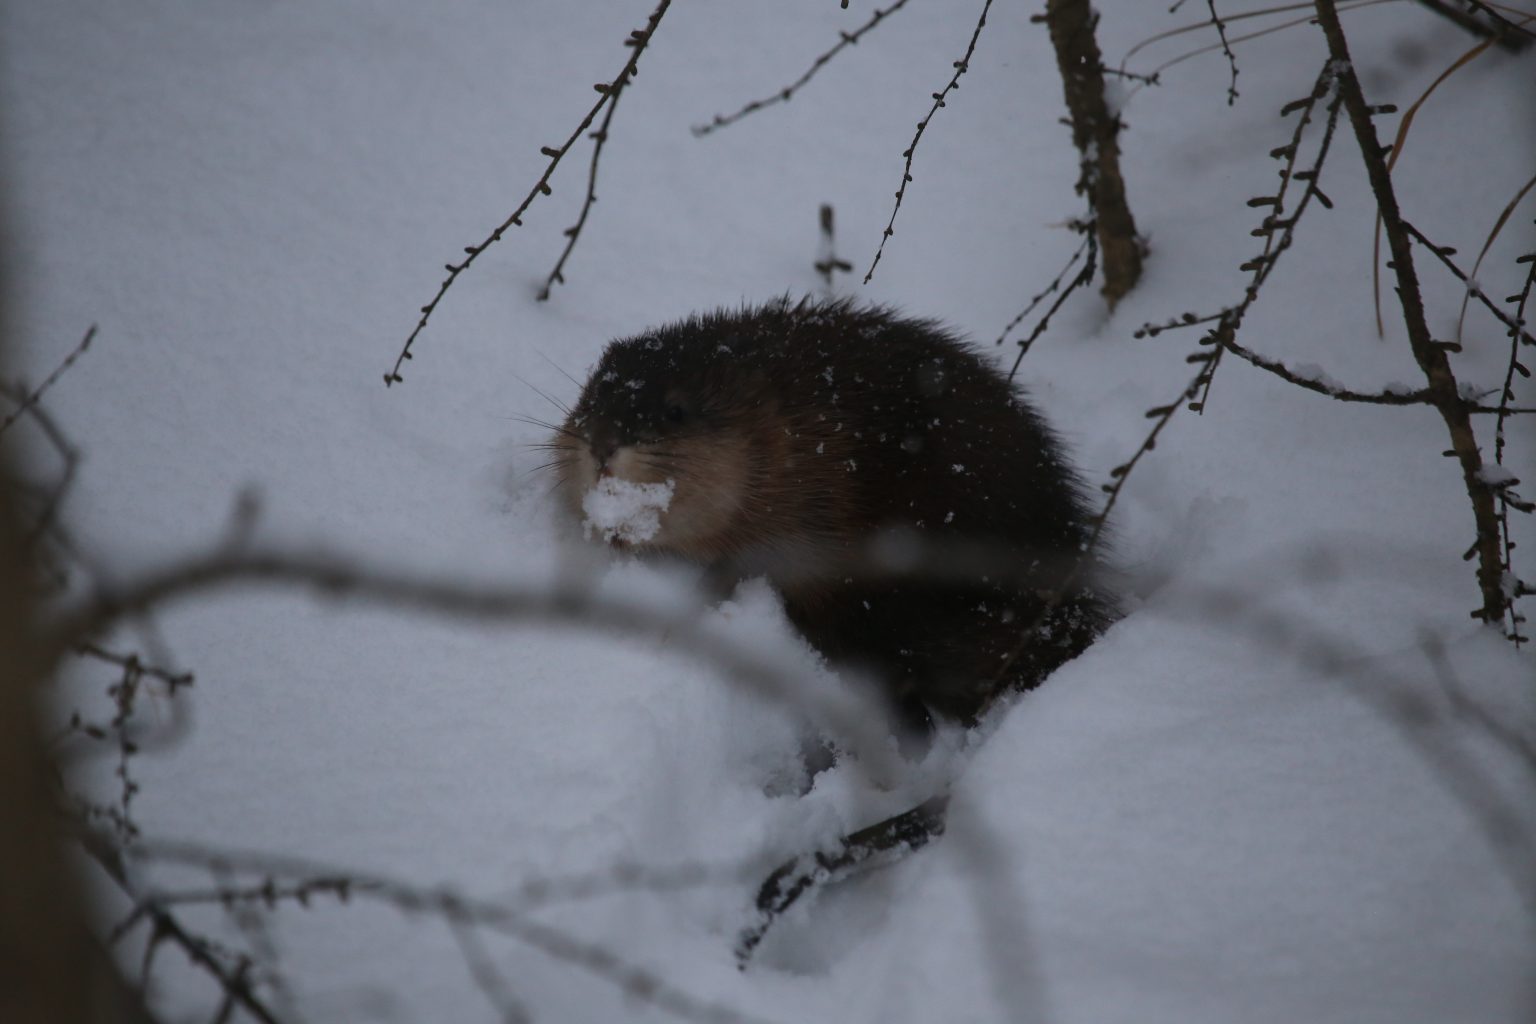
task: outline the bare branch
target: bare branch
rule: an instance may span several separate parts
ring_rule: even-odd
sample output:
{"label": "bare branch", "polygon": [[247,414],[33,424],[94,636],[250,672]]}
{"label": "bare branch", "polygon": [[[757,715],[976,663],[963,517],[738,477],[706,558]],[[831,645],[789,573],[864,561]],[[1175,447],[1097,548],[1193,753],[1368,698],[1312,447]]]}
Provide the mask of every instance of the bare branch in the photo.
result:
{"label": "bare branch", "polygon": [[[1521,25],[1509,21],[1490,8],[1473,0],[1469,0],[1470,12],[1453,6],[1445,0],[1418,0],[1422,5],[1445,17],[1472,34],[1495,42],[1508,52],[1515,53],[1521,52],[1535,37]],[[1493,21],[1493,25],[1476,18],[1477,12],[1486,13]]]}
{"label": "bare branch", "polygon": [[163,668],[143,663],[137,654],[122,655],[107,651],[92,643],[83,643],[76,648],[76,653],[80,656],[111,664],[123,669],[154,678],[166,683],[172,693],[179,688],[193,685],[195,681],[193,672],[175,673]]}
{"label": "bare branch", "polygon": [[[1057,276],[1040,292],[1033,297],[1027,306],[1006,325],[994,344],[1001,345],[1011,331],[1050,294],[1060,291],[1059,295],[1038,322],[1027,337],[1018,342],[1019,351],[1007,377],[1010,381],[1014,378],[1024,358],[1034,343],[1047,329],[1052,318],[1073,292],[1091,282],[1097,266],[1097,226],[1090,222],[1079,226],[1084,239]],[[1065,289],[1061,290],[1062,282],[1081,258],[1084,264]]]}
{"label": "bare branch", "polygon": [[1491,624],[1502,621],[1509,599],[1503,589],[1498,526],[1493,493],[1484,481],[1482,461],[1468,411],[1443,346],[1436,344],[1429,334],[1410,244],[1410,235],[1402,219],[1386,162],[1371,117],[1373,112],[1361,89],[1333,0],[1314,0],[1340,85],[1341,94],[1363,158],[1389,245],[1410,347],[1427,380],[1437,409],[1446,425],[1472,506],[1476,533],[1477,577],[1484,603],[1473,615]]}
{"label": "bare branch", "polygon": [[445,914],[449,928],[459,948],[473,980],[504,1024],[531,1024],[533,1017],[513,991],[474,928],[465,921],[462,908],[455,897],[446,894],[442,897],[452,908],[452,912]]}
{"label": "bare branch", "polygon": [[[1405,147],[1417,113],[1441,85],[1455,73],[1465,67],[1487,50],[1495,39],[1489,38],[1465,52],[1442,71],[1406,110],[1399,122],[1385,165],[1388,175],[1393,170]],[[1384,333],[1381,305],[1380,274],[1381,268],[1380,252],[1382,224],[1381,214],[1378,210],[1373,236],[1372,288],[1378,336]],[[1521,27],[1536,19],[1536,14],[1522,19]]]}
{"label": "bare branch", "polygon": [[1230,77],[1227,96],[1228,107],[1233,106],[1239,94],[1236,88],[1236,82],[1239,71],[1226,34],[1226,24],[1218,14],[1215,7],[1215,0],[1206,0],[1211,16],[1211,23],[1215,28],[1218,34],[1222,51],[1229,63]]}
{"label": "bare branch", "polygon": [[134,855],[139,860],[200,866],[218,863],[232,869],[278,879],[313,877],[348,878],[358,898],[382,902],[410,914],[427,914],[440,918],[452,928],[467,930],[483,929],[505,935],[612,984],[622,992],[683,1019],[714,1024],[743,1024],[762,1020],[717,1004],[705,1003],[648,970],[625,961],[606,948],[579,939],[565,931],[535,919],[504,902],[469,897],[447,887],[425,887],[387,876],[324,863],[208,849],[191,844],[167,842],[147,842],[136,845]]}
{"label": "bare branch", "polygon": [[840,32],[840,41],[815,59],[809,69],[793,82],[771,95],[748,103],[733,113],[726,115],[715,115],[708,124],[697,125],[691,129],[695,136],[702,137],[733,123],[757,111],[781,102],[787,102],[842,50],[852,45],[882,22],[885,18],[904,7],[908,0],[896,0],[888,8],[876,9],[869,20],[852,32]]}
{"label": "bare branch", "polygon": [[1401,225],[1403,231],[1423,245],[1465,285],[1468,297],[1477,300],[1497,319],[1526,344],[1536,344],[1536,339],[1523,326],[1493,303],[1456,263],[1450,258],[1454,250],[1439,246],[1430,241],[1422,232],[1404,219]]}
{"label": "bare branch", "polygon": [[[263,1024],[280,1024],[277,1015],[255,992],[248,975],[249,961],[242,960],[233,966],[225,963],[225,959],[214,946],[186,930],[173,914],[161,908],[146,911],[154,929],[153,944],[168,940],[181,949],[192,963],[213,977],[220,986],[228,1003],[237,1005]],[[93,832],[85,832],[79,837],[82,849],[130,899],[137,899],[120,851],[106,838]]]}
{"label": "bare branch", "polygon": [[[1536,175],[1532,176],[1518,191],[1500,213],[1485,240],[1473,265],[1470,275],[1475,279],[1479,273],[1483,261],[1514,210],[1536,184]],[[1463,296],[1457,320],[1456,339],[1459,343],[1462,338],[1462,330],[1471,296],[1470,292]]]}
{"label": "bare branch", "polygon": [[[1264,240],[1262,251],[1240,267],[1251,275],[1240,302],[1204,317],[1190,311],[1163,324],[1146,324],[1135,333],[1135,337],[1155,337],[1160,333],[1208,323],[1216,324],[1200,341],[1201,346],[1214,346],[1214,350],[1191,353],[1185,360],[1200,367],[1181,400],[1147,412],[1147,416],[1159,420],[1148,440],[1155,442],[1156,435],[1182,402],[1195,412],[1202,411],[1222,355],[1228,351],[1291,382],[1326,393],[1337,392],[1365,402],[1376,398],[1337,387],[1323,388],[1320,374],[1296,373],[1275,360],[1264,358],[1236,342],[1236,335],[1249,310],[1284,252],[1291,246],[1297,226],[1314,199],[1326,207],[1331,205],[1317,184],[1336,130],[1340,101],[1336,94],[1326,105],[1327,122],[1311,167],[1303,171],[1294,170],[1303,135],[1317,108],[1335,88],[1332,67],[1324,65],[1307,96],[1282,106],[1281,116],[1300,113],[1288,144],[1272,150],[1270,156],[1284,161],[1280,174],[1281,183],[1275,194],[1251,198],[1249,206],[1270,211],[1252,234]],[[1112,507],[1124,479],[1148,448],[1142,447],[1131,461],[1112,471],[1113,482],[1105,486]],[[1303,192],[1293,212],[1285,207],[1292,182],[1304,182]]]}
{"label": "bare branch", "polygon": [[877,775],[887,771],[892,753],[886,750],[880,715],[871,714],[866,701],[852,691],[830,694],[809,684],[797,663],[773,659],[730,642],[701,623],[694,608],[672,614],[637,599],[608,598],[590,592],[578,583],[476,586],[445,582],[347,563],[326,551],[301,552],[251,549],[213,551],[151,572],[109,590],[105,588],[59,611],[39,639],[45,657],[53,665],[67,652],[107,630],[112,624],[196,595],[238,586],[257,584],[307,590],[317,596],[374,603],[447,615],[468,621],[527,621],[565,624],[644,636],[661,629],[685,650],[721,669],[752,693],[809,714],[856,749],[869,769]]}
{"label": "bare branch", "polygon": [[430,301],[420,309],[420,319],[408,337],[391,371],[383,375],[386,386],[403,381],[401,369],[405,361],[412,358],[411,347],[427,324],[440,301],[461,273],[468,269],[483,252],[499,240],[508,229],[521,224],[521,217],[539,195],[551,195],[550,179],[561,161],[575,143],[591,126],[599,113],[613,102],[634,76],[638,62],[672,0],[659,0],[644,29],[632,31],[624,43],[633,51],[617,76],[610,83],[598,83],[595,88],[601,97],[562,144],[556,147],[543,146],[540,152],[550,159],[538,180],[511,214],[478,244],[465,247],[462,262],[445,264],[447,275]]}
{"label": "bare branch", "polygon": [[[1163,62],[1146,74],[1132,75],[1124,70],[1125,63],[1135,54],[1146,47],[1162,40],[1212,27],[1211,19],[1205,20],[1155,34],[1136,44],[1122,58],[1118,73],[1143,80],[1148,84],[1160,84],[1162,72],[1197,57],[1223,49],[1221,42],[1195,47]],[[1310,12],[1307,16],[1293,19],[1245,34],[1227,37],[1227,46],[1234,50],[1241,44],[1294,28],[1311,24],[1314,19]],[[1271,6],[1258,10],[1225,15],[1223,19],[1227,24],[1251,18],[1264,18],[1283,13],[1301,10],[1312,11],[1310,0],[1300,2]],[[1350,12],[1379,4],[1398,3],[1402,0],[1347,0],[1339,5],[1340,12]]]}
{"label": "bare branch", "polygon": [[883,232],[876,254],[863,280],[865,284],[869,283],[882,257],[886,242],[894,233],[894,223],[901,207],[907,185],[913,180],[911,173],[915,151],[929,125],[939,109],[943,107],[948,94],[958,88],[959,80],[967,70],[993,0],[985,0],[981,13],[962,59],[954,63],[955,73],[941,91],[933,93],[933,104],[927,114],[918,123],[912,141],[902,155],[905,160],[901,184],[895,194],[895,201],[889,221]]}
{"label": "bare branch", "polygon": [[616,82],[601,124],[591,135],[593,146],[589,167],[586,194],[576,222],[564,232],[568,240],[557,261],[537,295],[538,301],[548,301],[554,283],[564,283],[563,269],[575,246],[591,210],[597,199],[596,186],[601,155],[609,138],[610,127],[617,109],[623,85]]}
{"label": "bare branch", "polygon": [[8,414],[0,424],[0,434],[4,433],[24,414],[38,403],[44,395],[76,361],[83,354],[87,351],[97,332],[97,326],[93,324],[88,329],[80,342],[34,391],[21,400],[17,408]]}

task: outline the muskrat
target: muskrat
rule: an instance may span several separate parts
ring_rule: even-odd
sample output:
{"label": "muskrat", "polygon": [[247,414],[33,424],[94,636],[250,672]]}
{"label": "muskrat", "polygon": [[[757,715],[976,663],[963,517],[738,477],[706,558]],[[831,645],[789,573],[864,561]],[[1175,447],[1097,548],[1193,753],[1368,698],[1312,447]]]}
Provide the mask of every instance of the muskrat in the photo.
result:
{"label": "muskrat", "polygon": [[639,553],[662,553],[700,564],[718,585],[764,575],[781,594],[789,620],[829,662],[875,675],[908,724],[924,725],[929,711],[969,724],[1003,691],[1029,688],[1086,647],[1113,617],[1090,542],[1090,515],[1076,476],[1041,417],[999,371],[938,324],[846,300],[787,299],[705,314],[610,343],[551,443],[562,502],[577,518],[597,482],[612,478],[638,485],[666,485],[669,498],[648,536],[613,539]]}

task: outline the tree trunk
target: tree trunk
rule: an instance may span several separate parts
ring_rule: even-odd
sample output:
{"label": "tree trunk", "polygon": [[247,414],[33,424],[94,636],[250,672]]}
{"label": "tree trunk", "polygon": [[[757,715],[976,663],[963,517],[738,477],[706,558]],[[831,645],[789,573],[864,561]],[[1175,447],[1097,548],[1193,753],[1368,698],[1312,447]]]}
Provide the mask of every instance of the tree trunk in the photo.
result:
{"label": "tree trunk", "polygon": [[1075,190],[1087,199],[1094,218],[1104,273],[1102,293],[1112,307],[1135,285],[1140,276],[1143,251],[1127,201],[1119,164],[1118,135],[1122,122],[1106,105],[1102,59],[1094,34],[1097,19],[1087,0],[1047,0],[1045,20],[1056,52],[1073,133],[1073,141],[1080,154],[1080,174]]}

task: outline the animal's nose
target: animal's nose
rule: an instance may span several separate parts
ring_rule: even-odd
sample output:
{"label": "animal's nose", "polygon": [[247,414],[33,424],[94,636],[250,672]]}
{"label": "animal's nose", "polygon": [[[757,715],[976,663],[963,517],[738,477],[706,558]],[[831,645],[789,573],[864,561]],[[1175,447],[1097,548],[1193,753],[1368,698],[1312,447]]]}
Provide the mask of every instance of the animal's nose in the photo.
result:
{"label": "animal's nose", "polygon": [[619,446],[618,437],[613,431],[601,430],[593,433],[589,446],[593,457],[601,470],[606,470],[608,461],[612,456]]}

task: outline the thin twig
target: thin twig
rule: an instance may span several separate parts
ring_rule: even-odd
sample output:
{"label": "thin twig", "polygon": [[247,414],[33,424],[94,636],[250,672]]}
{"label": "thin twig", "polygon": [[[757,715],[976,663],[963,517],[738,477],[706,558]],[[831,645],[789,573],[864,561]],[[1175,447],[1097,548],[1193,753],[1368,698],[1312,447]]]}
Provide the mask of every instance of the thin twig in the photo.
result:
{"label": "thin twig", "polygon": [[111,652],[91,643],[82,643],[75,648],[78,655],[111,664],[124,669],[130,669],[143,675],[158,679],[167,684],[171,693],[179,688],[194,685],[195,679],[193,672],[174,673],[166,669],[145,663],[135,654],[122,655]]}
{"label": "thin twig", "polygon": [[[1270,156],[1283,160],[1278,190],[1270,197],[1255,197],[1248,202],[1251,207],[1269,208],[1272,212],[1253,233],[1262,237],[1265,243],[1259,256],[1239,268],[1251,271],[1252,277],[1243,299],[1234,310],[1235,319],[1224,317],[1213,334],[1222,349],[1302,386],[1311,386],[1315,381],[1303,384],[1312,375],[1288,372],[1278,361],[1264,359],[1236,342],[1237,328],[1281,255],[1293,242],[1296,225],[1314,199],[1328,209],[1333,205],[1320,188],[1318,182],[1337,127],[1339,104],[1337,97],[1327,107],[1328,119],[1311,168],[1297,172],[1296,165],[1304,134],[1324,96],[1334,88],[1333,77],[1325,66],[1306,100],[1282,106],[1282,117],[1288,112],[1300,112],[1289,144],[1272,151]],[[1287,212],[1285,205],[1293,182],[1304,181],[1304,188],[1294,211]],[[1220,353],[1206,378],[1198,406],[1203,410],[1220,358]],[[1369,401],[1361,396],[1352,400]]]}
{"label": "thin twig", "polygon": [[610,128],[626,81],[615,81],[601,125],[590,135],[593,145],[589,167],[586,193],[576,222],[564,231],[567,241],[556,263],[537,294],[538,301],[548,301],[554,283],[564,283],[563,269],[573,251],[591,210],[597,199],[596,186],[601,155],[610,135]]}
{"label": "thin twig", "polygon": [[722,1024],[761,1021],[721,1005],[706,1003],[645,968],[626,962],[610,950],[538,920],[505,903],[466,896],[450,888],[422,886],[384,875],[313,861],[207,849],[196,845],[161,841],[140,843],[133,851],[136,858],[147,861],[203,866],[216,862],[235,870],[275,878],[312,877],[349,878],[358,897],[390,905],[408,914],[430,914],[457,929],[482,929],[503,934],[612,984],[623,993],[686,1020]]}
{"label": "thin twig", "polygon": [[[1367,393],[1351,391],[1321,380],[1320,375],[1294,371],[1280,362],[1257,354],[1236,341],[1237,332],[1281,256],[1291,245],[1300,220],[1314,199],[1326,207],[1332,204],[1317,184],[1336,129],[1340,101],[1337,96],[1326,106],[1328,119],[1312,165],[1304,171],[1294,170],[1303,135],[1318,106],[1335,86],[1331,68],[1325,65],[1308,96],[1284,105],[1280,114],[1300,113],[1289,143],[1271,151],[1270,156],[1285,161],[1280,173],[1281,184],[1274,194],[1252,198],[1248,205],[1270,211],[1253,234],[1264,239],[1263,251],[1240,266],[1252,275],[1239,303],[1203,317],[1191,312],[1162,324],[1146,324],[1135,333],[1135,337],[1154,337],[1164,331],[1181,329],[1205,323],[1216,323],[1200,343],[1216,349],[1192,354],[1185,361],[1201,364],[1196,395],[1186,400],[1192,411],[1202,412],[1223,353],[1228,352],[1299,386],[1345,400],[1389,404],[1414,404],[1426,400],[1421,393]],[[1284,208],[1292,182],[1305,183],[1293,212]]]}
{"label": "thin twig", "polygon": [[[226,965],[210,942],[187,931],[173,914],[160,907],[147,911],[153,926],[152,944],[169,941],[178,946],[193,964],[210,974],[220,986],[228,1002],[237,1005],[263,1024],[280,1024],[277,1015],[255,992],[248,976],[249,962],[243,958],[233,969]],[[130,899],[137,900],[137,894],[129,880],[121,851],[103,836],[87,831],[80,836],[81,848]]]}
{"label": "thin twig", "polygon": [[1433,403],[1433,396],[1430,390],[1361,392],[1338,385],[1323,376],[1313,376],[1302,370],[1292,369],[1281,362],[1261,355],[1246,348],[1232,339],[1222,339],[1222,347],[1249,363],[1299,387],[1340,401],[1392,406],[1424,405]]}
{"label": "thin twig", "polygon": [[1404,219],[1400,225],[1406,234],[1419,242],[1427,249],[1464,285],[1467,296],[1478,301],[1497,319],[1526,344],[1536,344],[1536,339],[1523,326],[1493,303],[1472,280],[1450,257],[1454,251],[1434,244],[1422,232]]}
{"label": "thin twig", "polygon": [[[1389,176],[1405,147],[1417,113],[1443,83],[1487,50],[1494,40],[1490,37],[1465,52],[1442,71],[1405,111],[1398,125],[1385,166]],[[1380,281],[1381,263],[1380,253],[1382,226],[1382,212],[1378,210],[1373,233],[1372,290],[1378,337],[1384,334]]]}
{"label": "thin twig", "polygon": [[702,137],[733,123],[757,111],[775,104],[788,101],[843,49],[855,44],[867,33],[876,27],[887,17],[905,6],[908,0],[896,0],[886,9],[876,9],[868,21],[852,32],[840,32],[840,41],[815,59],[809,69],[793,82],[771,95],[748,103],[733,113],[726,115],[715,115],[709,123],[695,126],[691,129],[695,136]]}
{"label": "thin twig", "polygon": [[902,154],[905,160],[902,180],[896,192],[893,209],[872,262],[863,280],[865,284],[869,283],[882,257],[886,242],[894,233],[894,224],[902,204],[907,184],[914,180],[911,173],[915,151],[929,125],[939,109],[943,107],[948,94],[958,88],[959,79],[966,73],[993,0],[985,0],[982,10],[963,57],[954,63],[955,72],[942,90],[933,94],[933,103],[927,114],[918,122],[914,136],[908,148]]}
{"label": "thin twig", "polygon": [[[1498,513],[1503,567],[1506,578],[1514,580],[1511,598],[1507,612],[1509,622],[1506,634],[1517,647],[1528,639],[1519,629],[1526,619],[1517,606],[1518,599],[1530,595],[1533,590],[1514,574],[1513,553],[1515,542],[1511,534],[1510,511],[1514,509],[1529,514],[1536,511],[1536,504],[1518,498],[1508,483],[1497,488]],[[1514,398],[1513,382],[1516,373],[1529,378],[1530,370],[1519,360],[1520,331],[1510,328],[1510,354],[1500,395],[1495,432],[1495,464],[1502,466],[1506,444],[1506,423],[1514,408],[1511,404]],[[1528,268],[1521,290],[1509,298],[1516,303],[1515,324],[1525,323],[1525,312],[1536,284],[1536,252],[1530,252],[1519,258]]]}
{"label": "thin twig", "polygon": [[152,892],[140,899],[126,917],[113,927],[108,937],[109,944],[119,941],[142,921],[152,916],[154,910],[186,905],[216,905],[227,907],[242,903],[259,904],[269,911],[284,902],[293,902],[307,909],[312,898],[318,895],[332,896],[343,904],[347,902],[357,885],[348,877],[321,877],[301,878],[285,884],[266,876],[261,882],[249,885],[221,885],[211,888]]}
{"label": "thin twig", "polygon": [[[1517,192],[1501,211],[1482,246],[1470,272],[1472,279],[1477,279],[1484,259],[1515,209],[1536,184],[1536,175],[1533,175]],[[1458,317],[1455,337],[1457,341],[1461,341],[1466,314],[1471,297],[1470,292],[1463,295]]]}
{"label": "thin twig", "polygon": [[531,1024],[533,1017],[501,972],[474,928],[464,920],[462,908],[455,897],[445,894],[442,898],[453,905],[453,912],[444,916],[474,982],[504,1024]]}
{"label": "thin twig", "polygon": [[[36,489],[42,494],[39,510],[28,525],[22,543],[25,549],[36,549],[45,537],[51,538],[57,545],[76,554],[76,561],[82,561],[60,522],[61,511],[77,477],[82,456],[46,408],[34,401],[26,410],[60,458],[64,468],[57,482],[52,487]],[[20,403],[26,401],[26,393],[19,391],[14,394],[4,385],[0,385],[0,393]],[[67,580],[64,569],[58,566],[49,566],[61,590]],[[26,489],[18,483],[16,492],[21,493]]]}
{"label": "thin twig", "polygon": [[[1341,102],[1336,94],[1328,106],[1329,120],[1314,164],[1306,178],[1307,188],[1293,215],[1282,220],[1271,214],[1254,234],[1264,236],[1280,231],[1281,239],[1272,245],[1267,237],[1264,253],[1242,266],[1254,274],[1240,304],[1203,319],[1190,313],[1171,325],[1143,327],[1136,336],[1155,335],[1159,331],[1214,319],[1218,325],[1199,340],[1201,347],[1185,358],[1199,368],[1173,402],[1146,410],[1145,417],[1156,422],[1130,458],[1110,470],[1110,480],[1100,486],[1107,499],[1091,522],[1091,530],[1066,578],[1046,603],[1046,608],[1020,631],[1019,640],[1001,663],[998,678],[1026,651],[1048,614],[1089,568],[1126,482],[1143,457],[1154,449],[1161,434],[1181,407],[1198,412],[1203,407],[1199,397],[1207,389],[1227,343],[1233,341],[1244,317],[1279,258],[1289,246],[1297,223],[1313,197],[1325,201],[1315,182],[1330,145]],[[1323,66],[1309,96],[1282,107],[1282,116],[1300,110],[1309,118],[1312,110],[1334,87],[1334,74],[1331,63]],[[1266,197],[1266,202],[1278,205],[1278,197]]]}
{"label": "thin twig", "polygon": [[1218,14],[1215,7],[1215,0],[1207,0],[1208,8],[1211,15],[1211,23],[1215,28],[1218,34],[1221,48],[1228,62],[1230,71],[1230,77],[1227,95],[1227,100],[1229,107],[1234,105],[1239,95],[1236,85],[1237,76],[1239,71],[1235,61],[1235,57],[1228,42],[1225,23]]}
{"label": "thin twig", "polygon": [[152,571],[109,589],[104,587],[59,611],[37,637],[43,656],[52,662],[126,618],[134,618],[178,600],[236,586],[259,584],[307,590],[320,597],[365,601],[482,621],[537,621],[643,635],[662,629],[686,651],[729,674],[735,682],[764,699],[798,708],[857,750],[872,772],[885,771],[891,754],[884,749],[882,727],[864,699],[851,691],[834,694],[812,689],[801,668],[748,649],[718,634],[689,612],[669,613],[648,602],[617,599],[592,593],[575,581],[553,587],[537,584],[476,587],[348,563],[323,550],[305,552],[249,547],[236,550],[218,549]]}
{"label": "thin twig", "polygon": [[[1479,37],[1491,39],[1508,52],[1515,53],[1521,52],[1532,38],[1528,31],[1508,21],[1489,8],[1470,0],[1471,12],[1454,7],[1442,0],[1418,0],[1422,5],[1449,19],[1462,28]],[[1492,25],[1479,20],[1474,13],[1479,10],[1487,13],[1495,20]]]}
{"label": "thin twig", "polygon": [[[1211,27],[1210,18],[1153,34],[1132,46],[1123,56],[1119,64],[1119,71],[1124,72],[1128,61],[1142,50],[1158,42]],[[1311,9],[1310,0],[1300,0],[1300,2],[1277,5],[1258,10],[1228,14],[1223,21],[1230,23],[1256,18],[1263,18],[1295,11]],[[1199,55],[1221,49],[1219,42],[1191,50],[1160,65],[1142,78],[1159,79],[1162,71]],[[1281,30],[1309,23],[1312,19],[1308,16],[1265,28],[1246,35],[1230,37],[1229,44],[1233,46]],[[1363,7],[1386,3],[1398,3],[1402,0],[1358,0],[1341,4],[1341,10],[1352,11]]]}
{"label": "thin twig", "polygon": [[[1019,350],[1008,374],[1009,381],[1013,380],[1024,358],[1034,343],[1047,329],[1052,318],[1074,291],[1091,283],[1097,266],[1098,238],[1096,224],[1090,221],[1080,226],[1084,239],[1061,271],[1041,292],[1033,296],[1029,304],[1007,324],[994,344],[1001,345],[1009,333],[1047,296],[1060,290],[1060,294],[1046,311],[1027,337],[1018,342]],[[1062,282],[1073,266],[1086,255],[1083,265],[1065,289],[1061,290]]]}
{"label": "thin twig", "polygon": [[391,371],[383,375],[386,386],[402,381],[401,368],[405,361],[412,358],[411,347],[427,324],[442,298],[461,273],[468,269],[482,253],[499,240],[508,229],[521,224],[521,217],[538,196],[552,194],[550,179],[561,161],[575,143],[591,126],[600,112],[612,102],[634,75],[638,62],[672,0],[659,0],[644,29],[632,31],[624,43],[633,51],[613,82],[595,84],[600,98],[560,146],[541,146],[541,153],[550,159],[543,172],[521,202],[508,217],[478,244],[465,247],[463,261],[444,265],[447,275],[430,301],[420,308],[420,319],[408,337]]}
{"label": "thin twig", "polygon": [[38,403],[45,394],[90,346],[97,332],[97,326],[93,323],[88,329],[80,342],[34,391],[21,400],[17,408],[11,411],[0,423],[0,434],[4,433],[24,414]]}

